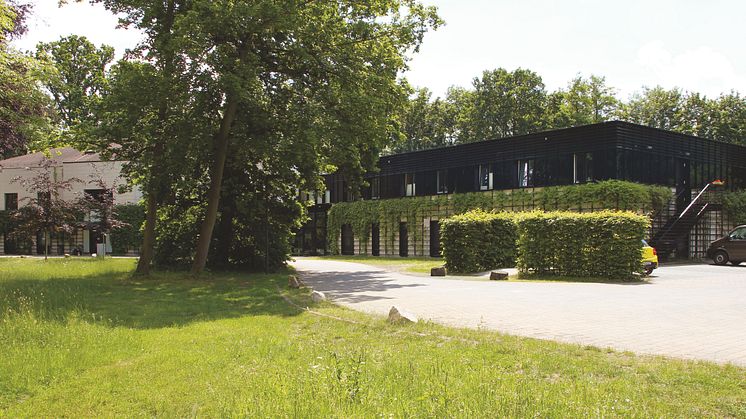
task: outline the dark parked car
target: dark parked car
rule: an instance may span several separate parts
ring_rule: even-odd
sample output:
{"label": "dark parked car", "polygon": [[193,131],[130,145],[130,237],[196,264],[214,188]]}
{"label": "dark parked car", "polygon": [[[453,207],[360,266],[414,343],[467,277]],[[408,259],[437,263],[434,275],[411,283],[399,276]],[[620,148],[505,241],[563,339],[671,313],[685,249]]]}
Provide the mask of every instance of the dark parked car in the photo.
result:
{"label": "dark parked car", "polygon": [[742,225],[737,227],[726,236],[711,243],[707,251],[707,256],[713,260],[716,265],[724,265],[729,262],[734,265],[739,265],[741,262],[746,261],[746,225]]}

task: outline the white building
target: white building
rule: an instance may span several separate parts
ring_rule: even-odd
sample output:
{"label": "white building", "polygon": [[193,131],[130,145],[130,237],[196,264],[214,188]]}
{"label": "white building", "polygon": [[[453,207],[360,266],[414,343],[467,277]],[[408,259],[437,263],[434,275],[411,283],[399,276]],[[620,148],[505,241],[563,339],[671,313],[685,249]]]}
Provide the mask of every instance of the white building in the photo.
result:
{"label": "white building", "polygon": [[[77,179],[81,182],[73,182],[71,191],[62,191],[62,199],[73,200],[87,193],[95,193],[100,190],[99,178],[107,186],[125,185],[126,181],[120,175],[123,161],[103,161],[97,152],[81,152],[72,148],[66,147],[51,150],[48,154],[39,152],[0,161],[0,211],[12,211],[23,205],[26,200],[36,197],[34,192],[26,190],[21,180],[33,178],[43,170],[53,171],[53,176],[59,180]],[[79,251],[83,253],[95,253],[95,244],[102,240],[98,233],[83,228],[66,237],[52,237],[50,244],[50,254],[75,253]],[[38,242],[44,238],[32,237],[31,249],[19,249],[16,242],[4,234],[0,243],[0,254],[13,254],[23,250],[35,254],[43,252],[43,245]],[[114,205],[138,203],[143,196],[137,188],[127,192],[114,194]],[[52,165],[44,169],[44,163],[47,158],[51,160]],[[107,243],[107,247],[111,250],[111,243]]]}

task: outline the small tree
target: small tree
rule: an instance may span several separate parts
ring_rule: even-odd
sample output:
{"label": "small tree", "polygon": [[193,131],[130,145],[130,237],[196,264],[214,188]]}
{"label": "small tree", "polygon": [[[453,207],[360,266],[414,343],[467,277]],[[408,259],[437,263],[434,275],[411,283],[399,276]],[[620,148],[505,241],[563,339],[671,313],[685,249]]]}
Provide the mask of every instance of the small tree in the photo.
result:
{"label": "small tree", "polygon": [[28,237],[41,232],[44,236],[45,248],[44,252],[46,261],[48,255],[51,234],[72,233],[79,224],[84,207],[81,198],[69,200],[63,198],[62,193],[71,191],[74,184],[83,182],[78,178],[59,179],[53,160],[45,158],[34,176],[30,178],[15,177],[11,182],[21,184],[34,197],[22,199],[23,205],[11,215],[17,223],[11,235],[18,237]]}

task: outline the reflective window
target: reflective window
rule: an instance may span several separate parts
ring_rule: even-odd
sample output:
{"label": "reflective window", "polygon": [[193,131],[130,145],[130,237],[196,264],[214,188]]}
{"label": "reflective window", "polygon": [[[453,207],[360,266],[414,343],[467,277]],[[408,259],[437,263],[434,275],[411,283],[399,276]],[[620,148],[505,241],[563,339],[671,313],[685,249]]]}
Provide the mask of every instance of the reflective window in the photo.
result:
{"label": "reflective window", "polygon": [[575,153],[574,156],[574,183],[583,183],[590,182],[594,180],[593,171],[593,157],[592,153]]}
{"label": "reflective window", "polygon": [[376,177],[371,179],[371,199],[379,199],[380,197],[380,177]]}
{"label": "reflective window", "polygon": [[405,177],[405,195],[408,196],[415,196],[416,190],[415,179],[415,175],[413,174],[406,174]]}
{"label": "reflective window", "polygon": [[448,193],[447,182],[447,171],[445,170],[438,170],[437,173],[437,193],[440,194],[446,194]]}
{"label": "reflective window", "polygon": [[493,176],[490,165],[479,165],[479,186],[480,190],[491,190],[493,187]]}
{"label": "reflective window", "polygon": [[535,163],[533,159],[527,160],[519,160],[518,165],[518,173],[519,187],[532,187],[534,184],[534,167]]}

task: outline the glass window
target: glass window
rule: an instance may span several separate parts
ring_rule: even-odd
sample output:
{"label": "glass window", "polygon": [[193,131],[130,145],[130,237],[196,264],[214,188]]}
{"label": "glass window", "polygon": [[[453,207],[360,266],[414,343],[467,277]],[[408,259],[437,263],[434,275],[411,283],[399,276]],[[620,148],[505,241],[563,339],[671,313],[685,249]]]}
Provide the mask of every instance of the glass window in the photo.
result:
{"label": "glass window", "polygon": [[408,196],[415,196],[416,191],[415,176],[414,174],[406,174],[405,177],[405,195]]}
{"label": "glass window", "polygon": [[437,193],[440,194],[446,194],[448,193],[447,182],[447,171],[445,170],[438,170],[437,173]]}
{"label": "glass window", "polygon": [[493,189],[493,174],[490,165],[487,164],[479,166],[479,190],[489,190]]}
{"label": "glass window", "polygon": [[4,205],[5,210],[10,211],[17,210],[18,208],[18,194],[16,193],[6,193],[5,196],[5,207]]}
{"label": "glass window", "polygon": [[742,227],[744,228],[739,228],[733,231],[730,235],[731,239],[740,240],[746,240],[746,227]]}
{"label": "glass window", "polygon": [[528,160],[519,160],[518,165],[518,173],[519,187],[532,187],[534,184],[534,162],[533,158]]}
{"label": "glass window", "polygon": [[371,179],[371,199],[379,199],[380,197],[380,177],[376,177]]}
{"label": "glass window", "polygon": [[590,182],[594,180],[593,171],[593,157],[591,153],[575,153],[574,156],[574,183],[583,183]]}

